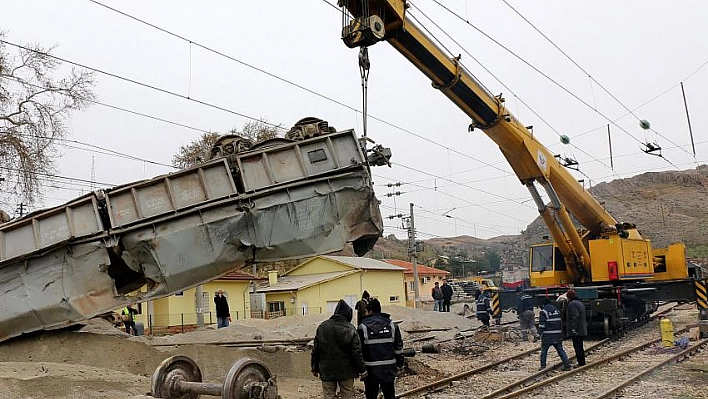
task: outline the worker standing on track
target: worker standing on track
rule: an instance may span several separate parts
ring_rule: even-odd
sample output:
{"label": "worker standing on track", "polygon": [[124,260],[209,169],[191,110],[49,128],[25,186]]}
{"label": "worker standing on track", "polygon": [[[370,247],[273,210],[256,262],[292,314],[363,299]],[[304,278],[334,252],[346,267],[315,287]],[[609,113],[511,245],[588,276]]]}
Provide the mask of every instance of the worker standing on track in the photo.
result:
{"label": "worker standing on track", "polygon": [[483,325],[490,327],[490,314],[492,310],[491,307],[488,291],[482,291],[476,302],[476,315],[477,319],[481,321]]}
{"label": "worker standing on track", "polygon": [[568,301],[566,313],[566,336],[571,337],[577,361],[577,366],[584,366],[586,362],[583,344],[584,337],[587,336],[587,323],[585,305],[578,299],[576,291],[571,288],[566,294]]}
{"label": "worker standing on track", "polygon": [[561,314],[559,310],[551,303],[550,299],[546,298],[543,306],[540,312],[539,323],[539,328],[541,339],[540,370],[546,369],[546,363],[548,350],[552,345],[556,350],[563,363],[562,370],[567,371],[572,369],[569,359],[562,345],[563,336]]}
{"label": "worker standing on track", "polygon": [[533,338],[533,342],[537,342],[538,338],[535,322],[535,314],[533,304],[533,299],[531,295],[524,293],[521,287],[517,287],[516,292],[518,293],[517,314],[519,318],[521,332],[523,341],[528,341],[528,332],[530,331]]}
{"label": "worker standing on track", "polygon": [[380,389],[385,399],[395,399],[395,380],[398,370],[404,369],[403,342],[399,327],[391,320],[390,315],[381,312],[381,305],[377,298],[372,298],[368,305],[368,314],[361,322],[358,328],[358,333],[363,346],[363,354],[367,375],[364,381],[366,399],[376,399]]}

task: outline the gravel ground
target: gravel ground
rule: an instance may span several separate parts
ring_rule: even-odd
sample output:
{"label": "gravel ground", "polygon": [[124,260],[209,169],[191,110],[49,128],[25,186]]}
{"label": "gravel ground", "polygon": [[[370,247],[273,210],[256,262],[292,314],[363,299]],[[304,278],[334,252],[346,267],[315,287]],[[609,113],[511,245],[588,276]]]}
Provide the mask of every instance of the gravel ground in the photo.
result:
{"label": "gravel ground", "polygon": [[[201,368],[205,381],[222,381],[228,370],[237,359],[247,356],[263,361],[277,377],[280,394],[285,399],[308,399],[321,396],[320,382],[309,374],[309,349],[292,346],[278,346],[269,351],[254,349],[226,348],[205,343],[259,339],[278,339],[312,337],[319,323],[328,316],[315,315],[303,317],[294,316],[271,320],[245,320],[218,331],[208,328],[186,334],[150,339],[146,337],[131,338],[106,322],[95,321],[81,331],[53,331],[26,335],[0,344],[0,397],[4,399],[122,398],[146,399],[150,388],[150,378],[161,361],[175,353],[192,357]],[[453,338],[460,333],[471,334],[480,326],[477,321],[456,314],[461,308],[445,313],[395,307],[386,309],[400,324],[407,346],[418,350],[416,357],[408,358],[409,369],[397,382],[398,393],[535,347],[537,343],[521,342],[513,325],[504,335],[504,340],[478,342],[469,337],[461,341]],[[625,390],[621,397],[632,398],[707,398],[708,374],[708,353],[704,351],[686,360],[664,368]],[[494,378],[509,378],[522,375],[537,365],[538,357],[535,353],[527,363],[520,362],[507,364],[488,374],[484,379],[474,378],[453,383],[453,388],[427,396],[438,398],[471,397],[472,387],[492,384]],[[669,315],[676,326],[697,321],[697,311],[687,306]],[[439,343],[441,353],[420,353],[424,343]],[[660,336],[657,324],[646,326],[648,336]],[[363,398],[363,383],[356,381],[357,399]],[[515,321],[515,314],[504,314],[504,321]],[[557,359],[554,353],[549,355],[549,363]],[[435,337],[431,340],[416,341],[422,337]],[[570,393],[556,397],[576,397]],[[151,343],[171,344],[152,347]]]}

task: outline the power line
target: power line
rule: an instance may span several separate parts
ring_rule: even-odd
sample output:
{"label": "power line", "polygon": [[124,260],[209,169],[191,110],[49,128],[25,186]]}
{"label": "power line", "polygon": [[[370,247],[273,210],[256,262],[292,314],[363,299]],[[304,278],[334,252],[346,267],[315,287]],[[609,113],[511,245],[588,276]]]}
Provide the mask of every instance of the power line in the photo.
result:
{"label": "power line", "polygon": [[[161,27],[94,0],[88,0],[91,2],[145,25],[198,47],[261,73],[304,91],[360,114],[363,114],[360,110],[335,99],[275,74],[267,71],[265,69],[252,65],[237,58],[192,40]],[[479,159],[420,135],[386,120],[368,113],[368,117],[381,123],[406,133],[457,154],[508,174],[509,172],[499,168],[492,164]],[[339,8],[323,1],[340,12]]]}
{"label": "power line", "polygon": [[[606,93],[619,104],[630,114],[640,121],[641,119],[618,98],[588,72],[554,42],[529,20],[515,8],[509,4],[507,0],[503,0],[501,1],[510,8],[521,18],[535,30],[554,47],[587,76],[590,80],[596,84]],[[673,141],[652,128],[650,129],[668,141],[672,144],[676,145]],[[685,151],[687,151],[680,147],[679,148]]]}
{"label": "power line", "polygon": [[[615,126],[641,145],[645,144],[621,126],[616,123],[606,115],[598,110],[567,88],[555,80],[525,59],[482,30],[465,19],[437,0],[432,0],[442,8],[471,27],[484,36],[503,49],[546,79],[590,109]],[[672,163],[664,158],[668,163],[675,167]],[[578,148],[581,152],[583,150]]]}
{"label": "power line", "polygon": [[154,90],[166,94],[200,104],[212,108],[235,115],[248,119],[266,124],[277,129],[286,130],[282,127],[262,120],[227,108],[194,98],[177,93],[169,90],[152,85],[129,78],[76,62],[34,49],[30,48],[1,39],[0,42],[14,47],[39,54],[46,57],[89,70],[130,83]]}
{"label": "power line", "polygon": [[[677,83],[668,88],[637,106],[633,110],[622,115],[615,119],[615,123],[616,122],[629,115],[633,115],[632,111],[633,112],[638,110],[668,93],[672,90],[680,86],[680,83]],[[696,74],[702,69],[708,65],[708,61],[706,61],[700,65],[700,66],[682,80],[684,82],[691,78]],[[605,129],[606,125],[602,124],[604,125],[597,127],[575,136],[573,136],[577,138],[601,129]]]}
{"label": "power line", "polygon": [[117,184],[106,183],[93,181],[85,179],[78,178],[68,177],[46,173],[30,171],[27,171],[20,169],[3,166],[0,166],[0,169],[8,170],[8,171],[28,173],[38,176],[68,180],[78,182],[107,186],[111,187]]}
{"label": "power line", "polygon": [[[447,33],[442,27],[429,17],[419,8],[414,6],[414,7],[454,43],[466,54],[499,83],[503,87],[525,106],[558,136],[561,137],[561,133],[548,121],[542,116],[532,107],[520,97],[495,74],[484,65],[480,60],[467,50],[465,46],[464,46]],[[572,146],[591,158],[597,160],[597,158],[571,143]],[[514,124],[513,127],[521,131],[521,127]],[[466,67],[465,69],[470,75],[474,76]],[[472,25],[470,25],[479,31],[486,35],[486,34]],[[475,78],[478,82],[483,85],[479,79]],[[611,169],[608,165],[604,166]],[[438,43],[442,44],[438,39]],[[426,31],[430,32],[427,28]]]}

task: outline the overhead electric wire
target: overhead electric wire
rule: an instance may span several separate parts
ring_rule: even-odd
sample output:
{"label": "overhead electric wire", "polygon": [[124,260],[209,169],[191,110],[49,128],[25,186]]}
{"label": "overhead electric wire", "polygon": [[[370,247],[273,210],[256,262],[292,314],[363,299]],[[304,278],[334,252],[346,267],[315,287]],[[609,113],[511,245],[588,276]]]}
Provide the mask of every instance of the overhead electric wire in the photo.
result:
{"label": "overhead electric wire", "polygon": [[[439,222],[450,224],[459,225],[455,222],[451,222],[444,220],[444,219],[451,219],[455,221],[461,221],[460,225],[464,227],[470,227],[475,229],[479,226],[483,229],[489,231],[495,231],[503,234],[504,232],[494,227],[483,224],[478,224],[475,222],[470,222],[462,218],[455,216],[450,216],[449,218],[419,205],[416,205],[417,208],[421,210],[421,212],[428,213],[435,216],[442,217],[443,220],[439,220],[431,218],[425,218],[427,219]],[[499,227],[512,228],[509,226],[505,226],[499,225]]]}
{"label": "overhead electric wire", "polygon": [[166,94],[190,101],[212,108],[235,115],[248,119],[266,124],[278,129],[285,129],[280,126],[262,120],[236,111],[187,96],[162,88],[109,72],[96,68],[92,67],[44,52],[1,39],[0,42],[14,47],[39,54],[43,56],[99,73],[108,76],[160,92]]}
{"label": "overhead electric wire", "polygon": [[[460,43],[450,35],[432,19],[427,16],[419,7],[414,6],[421,14],[433,24],[465,53],[471,58],[482,68],[526,107],[547,126],[560,137],[562,136],[560,132],[543,117],[532,107],[522,99],[495,74],[490,70],[476,57],[472,54]],[[581,148],[571,144],[574,147],[585,154],[589,157],[597,160],[594,156],[588,153]],[[470,75],[474,76],[466,67],[465,69]],[[512,125],[517,129],[524,133],[520,130],[520,126]],[[483,85],[480,80],[475,77],[478,83]],[[441,42],[436,39],[439,44],[443,46]],[[604,165],[610,169],[609,165]],[[419,24],[423,25],[420,21]],[[426,31],[430,32],[427,28]],[[489,91],[486,87],[485,90]]]}
{"label": "overhead electric wire", "polygon": [[[172,36],[220,56],[247,67],[292,86],[307,92],[360,114],[363,112],[352,106],[346,104],[333,98],[267,71],[262,68],[252,65],[237,58],[199,43],[151,23],[99,2],[95,0],[87,0],[89,1],[133,20],[151,27]],[[510,173],[487,162],[435,141],[369,113],[368,117],[379,122],[447,150],[469,159],[473,160],[491,168],[499,170],[505,173]],[[339,8],[333,5],[333,7],[339,12]]]}
{"label": "overhead electric wire", "polygon": [[0,170],[1,169],[7,170],[15,172],[23,172],[32,174],[38,176],[60,179],[99,185],[112,187],[117,185],[115,184],[93,181],[85,179],[69,177],[47,173],[30,171],[27,171],[20,169],[3,166],[0,166]]}
{"label": "overhead electric wire", "polygon": [[[680,87],[680,83],[677,83],[637,106],[631,111],[633,112],[628,112],[616,118],[615,121],[616,122],[620,120],[629,115],[633,115],[633,113],[641,108],[654,101],[666,94],[675,88]],[[691,78],[696,74],[702,69],[708,65],[708,61],[705,61],[695,70],[683,79],[681,80],[684,82]],[[589,130],[580,134],[573,136],[576,138],[580,137],[598,130],[601,129],[606,129],[606,124],[602,124],[604,125]]]}
{"label": "overhead electric wire", "polygon": [[515,202],[514,200],[505,196],[474,187],[443,177],[427,172],[421,170],[416,168],[398,163],[392,162],[392,165],[396,165],[416,172],[435,177],[438,179],[448,181],[458,185],[464,187],[486,194],[490,196],[495,197],[506,200],[511,202]]}
{"label": "overhead electric wire", "polygon": [[[500,0],[505,4],[545,39],[579,69],[593,82],[599,86],[603,91],[624,108],[627,112],[633,116],[639,121],[642,121],[637,115],[618,98],[588,72],[554,42],[529,20],[522,14],[505,0]],[[672,144],[676,145],[674,142],[651,127],[651,130]],[[679,148],[687,152],[686,150],[681,147],[677,147]]]}
{"label": "overhead electric wire", "polygon": [[[488,34],[465,19],[437,0],[432,0],[432,1],[451,14],[465,23],[496,44],[513,56],[548,80],[562,90],[599,115],[607,121],[615,126],[641,145],[646,144],[635,137],[628,131],[616,123],[610,118],[608,116],[601,112],[564,86],[559,83],[548,75],[520,56],[497,40],[492,37]],[[668,163],[675,167],[670,161],[663,157],[662,158]]]}
{"label": "overhead electric wire", "polygon": [[[42,136],[36,136],[19,133],[12,133],[21,136],[27,136],[75,143],[108,152],[112,155],[167,167],[178,169],[176,166],[153,161],[96,145],[90,143],[62,138],[53,138]],[[82,100],[88,102],[124,112],[147,118],[169,124],[205,133],[212,133],[211,131],[198,128],[140,112],[128,109],[79,96],[75,96]],[[2,78],[16,81],[21,84],[40,89],[46,89],[44,87],[25,81],[13,76],[0,76]],[[60,94],[66,96],[71,95],[60,91]]]}

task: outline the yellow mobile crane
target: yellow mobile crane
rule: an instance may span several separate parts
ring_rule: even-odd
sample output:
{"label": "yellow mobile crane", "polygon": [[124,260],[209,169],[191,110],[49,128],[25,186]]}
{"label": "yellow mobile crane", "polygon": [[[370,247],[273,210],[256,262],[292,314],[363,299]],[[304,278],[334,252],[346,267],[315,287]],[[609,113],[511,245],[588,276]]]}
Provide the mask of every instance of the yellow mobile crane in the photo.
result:
{"label": "yellow mobile crane", "polygon": [[[577,287],[579,294],[591,311],[593,325],[602,327],[606,334],[618,330],[628,323],[642,318],[655,309],[656,301],[698,300],[704,318],[708,317],[706,310],[706,280],[700,280],[698,275],[690,275],[683,244],[678,243],[662,249],[652,248],[650,240],[642,236],[633,223],[618,223],[582,186],[507,108],[503,96],[490,94],[462,65],[459,57],[450,57],[413,22],[406,18],[407,0],[340,0],[339,5],[343,10],[342,39],[349,48],[363,48],[386,40],[431,80],[432,84],[472,119],[472,126],[481,130],[497,144],[521,182],[527,187],[553,239],[551,243],[532,246],[530,253],[530,278],[532,287],[544,287],[542,292],[559,294],[570,285]],[[500,308],[511,308],[515,302],[510,298],[502,298]],[[551,203],[545,204],[538,190],[538,185],[544,189]],[[570,215],[583,227],[577,229]]]}

